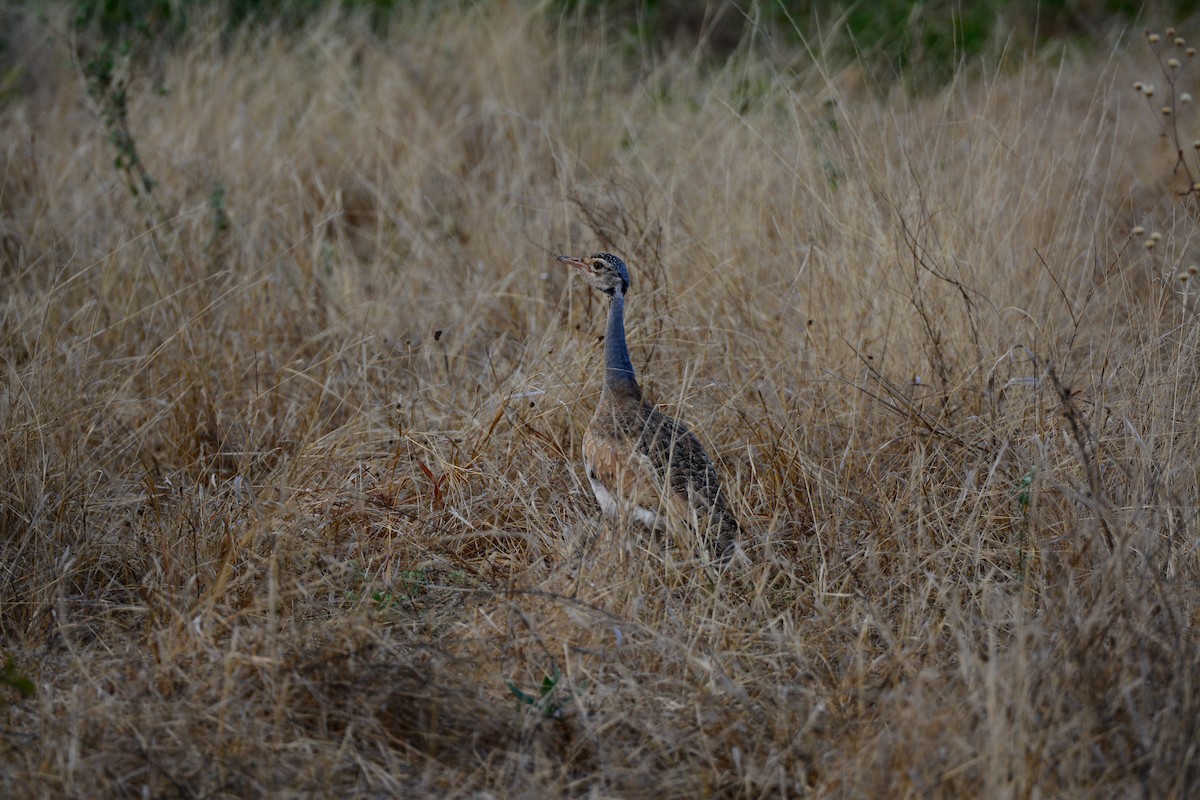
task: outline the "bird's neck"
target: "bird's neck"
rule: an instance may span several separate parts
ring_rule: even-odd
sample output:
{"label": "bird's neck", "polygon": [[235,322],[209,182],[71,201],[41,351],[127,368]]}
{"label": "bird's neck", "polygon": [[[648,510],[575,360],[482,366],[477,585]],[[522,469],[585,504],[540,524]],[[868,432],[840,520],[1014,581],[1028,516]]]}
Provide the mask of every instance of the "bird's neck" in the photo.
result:
{"label": "bird's neck", "polygon": [[632,392],[640,397],[640,390],[637,384],[626,341],[624,319],[624,295],[619,291],[615,291],[610,302],[607,329],[605,339],[605,389],[614,392]]}

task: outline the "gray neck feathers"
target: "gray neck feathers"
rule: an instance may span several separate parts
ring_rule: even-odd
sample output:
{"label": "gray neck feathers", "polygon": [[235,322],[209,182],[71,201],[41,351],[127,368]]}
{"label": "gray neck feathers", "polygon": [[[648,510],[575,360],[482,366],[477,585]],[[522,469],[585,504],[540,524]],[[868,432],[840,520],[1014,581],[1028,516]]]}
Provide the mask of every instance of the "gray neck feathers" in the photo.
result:
{"label": "gray neck feathers", "polygon": [[612,296],[605,339],[605,386],[610,389],[638,389],[626,342],[624,319],[624,295],[619,291],[615,291]]}

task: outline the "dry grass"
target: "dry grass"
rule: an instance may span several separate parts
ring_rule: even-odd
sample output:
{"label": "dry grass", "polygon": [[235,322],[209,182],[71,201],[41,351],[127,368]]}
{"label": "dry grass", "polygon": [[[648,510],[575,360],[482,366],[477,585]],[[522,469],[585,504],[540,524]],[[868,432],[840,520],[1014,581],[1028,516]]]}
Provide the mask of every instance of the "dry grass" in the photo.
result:
{"label": "dry grass", "polygon": [[[1197,316],[1176,275],[1196,254],[1196,212],[1171,194],[1171,158],[1131,85],[1152,63],[1140,43],[1024,63],[919,98],[864,88],[857,74],[763,47],[714,70],[680,51],[652,61],[512,3],[501,8],[414,16],[381,42],[353,20],[329,16],[292,37],[249,33],[227,46],[203,23],[152,72],[135,73],[130,117],[159,211],[134,203],[61,42],[28,18],[8,27],[21,86],[0,98],[0,472],[0,644],[38,693],[1,699],[0,794],[7,796],[469,796],[1192,797],[1200,787]],[[718,577],[678,550],[601,524],[579,467],[579,438],[596,399],[603,307],[550,256],[605,248],[631,262],[630,342],[648,394],[695,426],[724,471],[752,564]],[[1152,251],[1129,232],[1136,223],[1164,234]],[[217,225],[211,198],[223,191],[229,227]]]}

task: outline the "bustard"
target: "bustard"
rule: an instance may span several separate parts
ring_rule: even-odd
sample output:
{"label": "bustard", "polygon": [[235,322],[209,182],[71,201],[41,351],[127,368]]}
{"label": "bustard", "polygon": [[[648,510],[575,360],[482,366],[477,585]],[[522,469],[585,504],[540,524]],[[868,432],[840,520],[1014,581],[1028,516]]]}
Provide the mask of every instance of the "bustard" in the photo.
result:
{"label": "bustard", "polygon": [[686,424],[660,413],[644,400],[633,369],[626,342],[623,307],[630,283],[627,266],[620,258],[606,252],[584,258],[559,256],[557,260],[578,269],[591,285],[608,296],[608,318],[605,339],[605,372],[600,401],[583,437],[583,455],[588,479],[604,515],[610,518],[630,517],[652,528],[665,528],[672,513],[696,531],[720,563],[727,563],[734,552],[741,528],[730,509],[714,465],[701,444]]}

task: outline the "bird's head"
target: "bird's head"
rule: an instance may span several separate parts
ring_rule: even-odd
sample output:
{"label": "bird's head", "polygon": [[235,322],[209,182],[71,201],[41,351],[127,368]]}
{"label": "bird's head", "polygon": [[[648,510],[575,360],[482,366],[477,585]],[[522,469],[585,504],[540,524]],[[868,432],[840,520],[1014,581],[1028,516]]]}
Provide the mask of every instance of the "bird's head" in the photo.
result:
{"label": "bird's head", "polygon": [[626,265],[620,258],[609,253],[598,253],[587,257],[579,258],[567,256],[559,256],[557,260],[573,267],[580,271],[592,286],[611,296],[618,292],[623,295],[628,292],[630,280]]}

